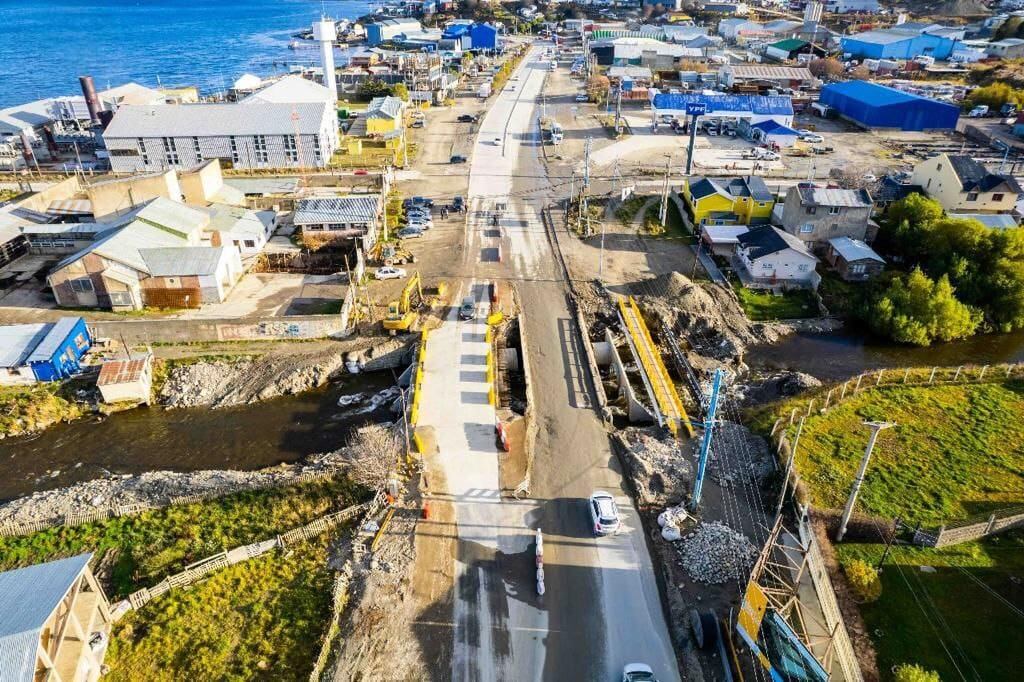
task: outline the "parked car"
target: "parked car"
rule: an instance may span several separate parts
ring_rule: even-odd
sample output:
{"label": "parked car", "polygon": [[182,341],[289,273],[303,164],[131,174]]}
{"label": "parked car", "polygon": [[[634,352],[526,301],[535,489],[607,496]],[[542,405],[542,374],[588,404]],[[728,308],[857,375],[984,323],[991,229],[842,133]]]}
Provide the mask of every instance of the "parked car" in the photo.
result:
{"label": "parked car", "polygon": [[450,158],[450,164],[461,164],[467,162],[467,158],[462,155],[452,155]]}
{"label": "parked car", "polygon": [[624,666],[622,678],[622,682],[657,682],[651,667],[643,663],[629,663]]}
{"label": "parked car", "polygon": [[458,117],[458,122],[465,122],[472,123],[478,121],[478,116],[469,114],[463,114]]}
{"label": "parked car", "polygon": [[424,207],[429,208],[433,207],[434,203],[432,199],[427,198],[420,196],[414,196],[408,201],[412,202],[409,204],[414,207]]}
{"label": "parked car", "polygon": [[407,221],[407,227],[413,227],[418,228],[424,230],[428,230],[433,227],[432,219],[427,218],[415,218]]}
{"label": "parked car", "polygon": [[801,140],[812,143],[823,143],[825,139],[821,135],[809,132],[805,133],[802,133],[799,137]]}
{"label": "parked car", "polygon": [[458,313],[459,320],[471,320],[475,318],[476,313],[475,306],[475,300],[471,297],[463,298]]}
{"label": "parked car", "polygon": [[588,102],[589,98],[587,94],[585,93],[578,93],[575,97],[575,101],[578,102]]}
{"label": "parked car", "polygon": [[617,506],[612,495],[604,491],[596,491],[590,496],[588,505],[593,523],[595,535],[605,535],[615,533],[619,530],[620,522]]}
{"label": "parked car", "polygon": [[426,125],[424,119],[415,119],[412,123],[410,127],[413,128],[422,128]]}
{"label": "parked car", "polygon": [[456,211],[460,212],[464,210],[465,206],[464,200],[462,196],[455,196],[452,201],[451,207]]}
{"label": "parked car", "polygon": [[989,113],[989,107],[986,105],[978,105],[971,110],[968,114],[968,117],[975,118],[986,117]]}
{"label": "parked car", "polygon": [[410,225],[398,231],[397,236],[402,239],[410,239],[422,237],[424,232],[422,228]]}
{"label": "parked car", "polygon": [[405,278],[407,274],[405,270],[401,268],[397,268],[389,266],[385,266],[377,269],[375,273],[375,278],[379,280],[397,279],[401,279]]}
{"label": "parked car", "polygon": [[431,217],[432,213],[429,208],[421,207],[414,207],[416,206],[406,209],[406,216],[412,216]]}

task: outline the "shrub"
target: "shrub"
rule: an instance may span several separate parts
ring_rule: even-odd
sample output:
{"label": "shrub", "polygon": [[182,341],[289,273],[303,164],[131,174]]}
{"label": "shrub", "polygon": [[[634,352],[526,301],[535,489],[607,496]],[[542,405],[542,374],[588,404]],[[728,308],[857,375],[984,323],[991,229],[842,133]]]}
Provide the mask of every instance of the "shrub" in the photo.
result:
{"label": "shrub", "polygon": [[940,682],[940,678],[937,672],[927,670],[918,665],[905,663],[896,667],[894,674],[894,679],[898,682]]}
{"label": "shrub", "polygon": [[844,564],[843,568],[851,588],[857,600],[862,603],[868,603],[876,601],[881,597],[882,587],[877,571],[865,561],[856,559]]}

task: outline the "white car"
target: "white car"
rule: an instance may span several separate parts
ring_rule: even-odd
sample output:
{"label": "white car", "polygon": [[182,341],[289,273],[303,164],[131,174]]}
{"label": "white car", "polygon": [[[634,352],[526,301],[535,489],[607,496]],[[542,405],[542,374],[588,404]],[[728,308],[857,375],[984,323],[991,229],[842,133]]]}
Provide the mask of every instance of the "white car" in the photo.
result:
{"label": "white car", "polygon": [[580,93],[575,96],[575,101],[580,103],[587,102],[589,99],[588,95],[584,93]]}
{"label": "white car", "polygon": [[605,535],[617,533],[620,527],[620,520],[617,506],[612,495],[604,491],[596,491],[589,497],[588,506],[593,524],[595,535]]}
{"label": "white car", "polygon": [[643,663],[629,663],[624,666],[622,678],[622,682],[657,682],[651,667]]}
{"label": "white car", "polygon": [[377,269],[375,273],[375,278],[379,280],[397,279],[401,279],[405,278],[407,274],[405,270],[401,268],[397,268],[389,266],[385,266]]}
{"label": "white car", "polygon": [[433,221],[429,218],[410,218],[407,222],[407,227],[415,227],[423,229],[429,229],[433,227]]}
{"label": "white car", "polygon": [[423,236],[423,228],[416,226],[410,226],[402,229],[397,232],[398,238],[407,239],[418,238]]}
{"label": "white car", "polygon": [[810,132],[805,133],[801,133],[798,138],[806,142],[815,143],[824,143],[824,138],[820,135]]}

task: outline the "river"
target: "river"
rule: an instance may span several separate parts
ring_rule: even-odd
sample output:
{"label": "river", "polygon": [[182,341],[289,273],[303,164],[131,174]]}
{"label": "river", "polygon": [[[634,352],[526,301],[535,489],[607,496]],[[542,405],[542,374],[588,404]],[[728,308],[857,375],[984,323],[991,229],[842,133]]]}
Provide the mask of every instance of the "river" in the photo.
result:
{"label": "river", "polygon": [[746,360],[751,367],[757,369],[787,369],[805,372],[825,381],[842,380],[864,371],[890,367],[979,365],[1012,362],[1024,362],[1024,330],[1007,334],[978,335],[965,340],[922,348],[896,345],[861,334],[846,332],[827,334],[794,334],[773,345],[763,345],[750,348]]}
{"label": "river", "polygon": [[225,89],[246,71],[265,76],[286,71],[288,64],[318,64],[318,51],[311,49],[292,50],[287,47],[293,33],[310,27],[323,10],[334,19],[353,19],[373,11],[369,0],[125,0],[0,0],[0,22],[4,35],[0,45],[0,108],[46,97],[80,95],[77,76],[91,74],[100,88],[132,81],[149,86],[196,85],[206,93]]}
{"label": "river", "polygon": [[351,430],[369,421],[390,420],[389,401],[374,411],[364,411],[370,404],[369,399],[344,408],[338,406],[339,396],[363,393],[368,397],[394,385],[391,373],[369,373],[352,377],[303,394],[225,409],[191,408],[168,410],[158,407],[140,408],[101,418],[92,418],[51,427],[36,435],[0,440],[0,457],[4,474],[0,479],[0,501],[114,474],[134,474],[153,470],[254,469],[300,460],[305,456],[333,450],[343,445]]}

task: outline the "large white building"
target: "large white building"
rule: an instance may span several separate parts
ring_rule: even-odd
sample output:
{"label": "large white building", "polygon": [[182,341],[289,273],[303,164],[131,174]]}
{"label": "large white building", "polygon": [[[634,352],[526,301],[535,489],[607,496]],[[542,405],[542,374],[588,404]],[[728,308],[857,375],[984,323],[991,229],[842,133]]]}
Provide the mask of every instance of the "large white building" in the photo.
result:
{"label": "large white building", "polygon": [[110,157],[111,169],[116,172],[142,172],[173,168],[190,169],[215,158],[225,167],[249,168],[325,167],[340,144],[335,107],[323,101],[308,101],[313,97],[297,102],[266,101],[258,95],[237,103],[120,107],[103,135]]}

